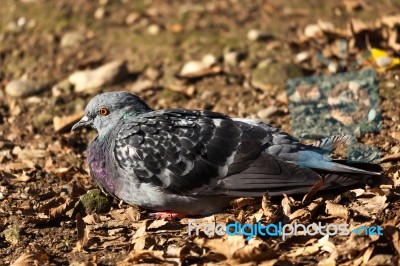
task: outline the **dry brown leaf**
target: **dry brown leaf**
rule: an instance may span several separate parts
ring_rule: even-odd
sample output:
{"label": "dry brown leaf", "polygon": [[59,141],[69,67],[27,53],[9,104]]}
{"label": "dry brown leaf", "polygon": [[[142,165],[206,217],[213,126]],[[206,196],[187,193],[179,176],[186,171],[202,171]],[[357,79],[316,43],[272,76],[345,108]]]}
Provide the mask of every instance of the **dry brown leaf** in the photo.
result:
{"label": "dry brown leaf", "polygon": [[391,154],[384,157],[380,160],[381,163],[386,162],[392,161],[396,161],[400,160],[400,153],[394,153],[396,154]]}
{"label": "dry brown leaf", "polygon": [[87,214],[84,218],[83,216],[83,221],[84,221],[86,225],[93,225],[98,223],[99,222],[98,219],[99,221],[97,214],[93,213],[88,215]]}
{"label": "dry brown leaf", "polygon": [[77,234],[78,240],[76,245],[73,250],[73,251],[78,252],[80,252],[84,251],[84,247],[87,245],[89,238],[89,230],[82,218],[79,212],[76,215],[76,222]]}
{"label": "dry brown leaf", "polygon": [[14,181],[19,182],[28,182],[31,178],[31,177],[27,175],[25,171],[22,172],[24,173],[17,175],[16,179],[14,179]]}
{"label": "dry brown leaf", "polygon": [[233,235],[234,236],[225,235],[221,238],[215,238],[211,239],[197,238],[193,241],[202,247],[206,247],[210,249],[212,252],[219,253],[223,255],[227,258],[234,258],[234,255],[237,250],[242,248],[246,246],[245,240],[243,236]]}
{"label": "dry brown leaf", "polygon": [[68,265],[71,266],[97,266],[97,257],[95,254],[90,260],[81,262],[77,261],[73,261]]}
{"label": "dry brown leaf", "polygon": [[362,263],[363,265],[367,265],[368,261],[369,261],[374,250],[374,247],[369,247],[364,253],[364,255],[362,257]]}
{"label": "dry brown leaf", "polygon": [[328,258],[324,259],[323,258],[320,262],[319,260],[318,266],[336,266],[336,262],[334,258]]}
{"label": "dry brown leaf", "polygon": [[144,220],[142,224],[138,229],[133,237],[133,239],[135,239],[141,237],[145,235],[147,235],[147,228],[151,221],[152,220]]}
{"label": "dry brown leaf", "polygon": [[289,217],[290,222],[299,222],[304,223],[308,222],[311,218],[311,213],[308,209],[302,208],[303,209],[299,209],[292,213]]}
{"label": "dry brown leaf", "polygon": [[47,151],[38,149],[23,149],[18,152],[18,157],[21,161],[38,159],[39,158],[44,158],[48,155]]}
{"label": "dry brown leaf", "polygon": [[367,237],[361,237],[355,234],[350,234],[346,241],[341,243],[341,244],[336,246],[337,252],[342,256],[349,256],[350,259],[355,257],[359,255],[360,252],[365,250],[370,246],[373,241],[371,238]]}
{"label": "dry brown leaf", "polygon": [[64,203],[56,207],[52,208],[49,209],[49,212],[50,220],[52,219],[56,219],[60,217],[64,214],[65,214],[66,210],[67,210],[72,207],[75,202],[75,201],[71,200],[73,199],[67,198]]}
{"label": "dry brown leaf", "polygon": [[397,25],[400,25],[400,15],[393,15],[389,16],[383,16],[381,20],[382,24],[389,26],[389,28],[393,28]]}
{"label": "dry brown leaf", "polygon": [[281,203],[283,210],[284,214],[287,216],[288,216],[292,213],[291,211],[292,207],[299,206],[300,204],[295,201],[292,197],[289,197],[285,194],[283,194],[284,198],[283,198]]}
{"label": "dry brown leaf", "polygon": [[329,201],[326,201],[326,207],[325,212],[333,217],[343,218],[343,219],[347,220],[348,218],[349,213],[347,208],[341,205],[333,203]]}
{"label": "dry brown leaf", "polygon": [[111,217],[114,219],[122,221],[135,222],[140,220],[141,216],[140,210],[136,207],[130,206],[128,208],[124,209],[120,209],[112,210],[110,213]]}
{"label": "dry brown leaf", "polygon": [[399,218],[397,217],[393,219],[386,222],[383,226],[385,234],[386,237],[392,240],[393,245],[395,248],[399,256],[400,256],[400,225]]}
{"label": "dry brown leaf", "polygon": [[154,220],[154,221],[150,223],[150,224],[147,228],[147,230],[158,229],[162,228],[163,227],[169,223],[169,221],[165,220]]}
{"label": "dry brown leaf", "polygon": [[35,168],[35,166],[33,162],[31,161],[25,160],[22,162],[18,162],[8,163],[5,168],[4,170],[7,172],[19,171],[24,170],[31,170]]}
{"label": "dry brown leaf", "polygon": [[374,266],[387,265],[394,265],[395,259],[393,255],[387,254],[379,254],[377,255],[376,255],[371,259],[368,261],[368,265]]}
{"label": "dry brown leaf", "polygon": [[186,244],[182,246],[170,245],[168,245],[166,253],[167,256],[170,257],[179,258],[182,263],[184,259],[190,252],[192,245],[188,244]]}
{"label": "dry brown leaf", "polygon": [[136,263],[146,263],[144,262],[151,263],[159,263],[164,261],[163,252],[163,251],[137,250],[133,250],[128,254],[127,258],[122,261],[117,263],[116,265],[118,266],[133,265]]}
{"label": "dry brown leaf", "polygon": [[274,260],[263,261],[259,264],[257,265],[262,266],[272,266],[276,265],[279,260],[277,259],[272,259]]}
{"label": "dry brown leaf", "polygon": [[53,119],[53,123],[54,131],[58,133],[61,132],[65,132],[71,129],[71,127],[83,117],[84,113],[83,111],[68,116],[64,116],[58,117],[60,116],[55,116]]}
{"label": "dry brown leaf", "polygon": [[259,248],[251,245],[247,245],[242,248],[237,249],[234,253],[233,256],[234,259],[241,263],[252,262],[256,262],[261,261],[267,259],[271,259],[277,256],[277,252],[273,250],[262,250]]}
{"label": "dry brown leaf", "polygon": [[307,208],[311,213],[312,217],[315,214],[320,207],[321,206],[323,205],[324,201],[322,198],[318,198],[314,200],[307,206]]}
{"label": "dry brown leaf", "polygon": [[134,245],[134,249],[137,250],[148,250],[149,248],[157,243],[155,236],[154,236],[147,235],[132,239],[131,243]]}
{"label": "dry brown leaf", "polygon": [[319,246],[315,245],[313,245],[311,246],[301,247],[294,250],[287,254],[288,257],[292,257],[305,256],[314,254],[320,251]]}
{"label": "dry brown leaf", "polygon": [[49,260],[48,256],[42,247],[36,244],[31,243],[28,248],[28,251],[24,253],[15,261],[10,265],[13,266],[28,266],[32,265],[32,263],[35,265],[40,265]]}
{"label": "dry brown leaf", "polygon": [[316,253],[322,250],[331,253],[336,249],[334,244],[333,243],[329,241],[329,235],[325,235],[325,236],[318,240],[317,242],[310,246],[308,246],[297,248],[293,250],[286,255],[289,257],[296,257],[300,256],[311,255]]}
{"label": "dry brown leaf", "polygon": [[281,206],[272,204],[271,200],[270,202],[270,197],[266,194],[264,194],[262,199],[262,203],[261,205],[263,212],[263,213],[266,218],[266,222],[269,223],[274,223],[280,219],[282,217],[283,211]]}
{"label": "dry brown leaf", "polygon": [[250,206],[256,204],[258,200],[254,199],[256,198],[247,197],[243,197],[241,198],[235,199],[230,202],[230,205],[235,209],[237,209],[242,208],[246,206]]}
{"label": "dry brown leaf", "polygon": [[393,50],[398,51],[400,50],[400,45],[399,38],[400,34],[398,30],[397,29],[393,29],[389,31],[389,35],[388,46],[393,49]]}
{"label": "dry brown leaf", "polygon": [[344,0],[342,2],[347,12],[352,12],[363,9],[365,3],[363,1],[357,0]]}
{"label": "dry brown leaf", "polygon": [[349,207],[352,211],[356,212],[359,215],[361,215],[367,218],[370,218],[375,219],[375,216],[382,212],[382,211],[390,204],[386,202],[388,198],[384,195],[377,195],[369,193],[364,193],[364,194],[358,197],[357,197],[356,201],[352,202]]}

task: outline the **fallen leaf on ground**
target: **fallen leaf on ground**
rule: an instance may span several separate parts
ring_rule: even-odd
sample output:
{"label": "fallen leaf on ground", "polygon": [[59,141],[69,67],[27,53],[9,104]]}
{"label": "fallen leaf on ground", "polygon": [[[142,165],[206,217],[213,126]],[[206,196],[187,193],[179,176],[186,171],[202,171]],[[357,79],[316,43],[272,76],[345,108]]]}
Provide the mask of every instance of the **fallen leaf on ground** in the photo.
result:
{"label": "fallen leaf on ground", "polygon": [[89,230],[86,225],[81,216],[80,213],[77,213],[76,216],[76,222],[77,234],[78,240],[75,247],[74,247],[73,251],[77,252],[81,252],[84,251],[84,248],[88,242],[89,238]]}
{"label": "fallen leaf on ground", "polygon": [[24,253],[15,261],[10,265],[13,266],[28,266],[32,265],[32,263],[35,265],[41,265],[50,259],[42,247],[37,244],[33,244],[31,243],[28,248],[28,251]]}
{"label": "fallen leaf on ground", "polygon": [[347,220],[349,214],[348,213],[348,209],[345,207],[341,205],[333,203],[329,201],[326,201],[326,207],[325,212],[333,217],[343,218],[343,219]]}

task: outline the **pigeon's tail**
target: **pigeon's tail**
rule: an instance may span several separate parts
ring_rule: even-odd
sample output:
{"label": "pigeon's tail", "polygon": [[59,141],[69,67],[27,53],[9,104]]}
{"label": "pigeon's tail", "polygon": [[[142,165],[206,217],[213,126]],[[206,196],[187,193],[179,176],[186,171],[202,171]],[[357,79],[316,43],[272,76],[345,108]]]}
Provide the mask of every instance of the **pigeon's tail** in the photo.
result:
{"label": "pigeon's tail", "polygon": [[359,162],[355,162],[343,160],[334,160],[326,162],[322,160],[319,165],[309,164],[310,167],[318,173],[330,173],[334,172],[341,173],[357,174],[366,175],[381,175],[382,168],[376,164]]}
{"label": "pigeon's tail", "polygon": [[341,168],[349,169],[347,171],[339,173],[326,173],[322,170],[315,170],[323,176],[324,181],[323,185],[320,189],[332,189],[352,186],[359,185],[372,184],[376,181],[381,180],[376,177],[381,175],[380,173],[382,170],[381,166],[377,164],[360,162],[355,162],[344,160],[333,160],[333,162]]}
{"label": "pigeon's tail", "polygon": [[320,167],[306,167],[300,165],[296,163],[280,160],[266,153],[264,153],[245,170],[239,173],[226,177],[221,181],[220,186],[224,191],[224,194],[230,196],[240,196],[259,197],[266,192],[271,196],[279,196],[283,194],[293,195],[294,194],[304,194],[309,192],[313,186],[322,181],[321,190],[340,188],[357,185],[360,186],[373,183],[374,179],[380,175],[378,165],[363,163],[353,163],[341,160],[326,162],[322,162]]}

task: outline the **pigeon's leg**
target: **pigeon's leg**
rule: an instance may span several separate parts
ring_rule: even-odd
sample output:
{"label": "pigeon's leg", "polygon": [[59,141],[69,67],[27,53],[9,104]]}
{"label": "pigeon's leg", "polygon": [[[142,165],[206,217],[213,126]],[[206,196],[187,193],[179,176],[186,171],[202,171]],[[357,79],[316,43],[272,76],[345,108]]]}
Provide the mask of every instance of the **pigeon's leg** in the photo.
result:
{"label": "pigeon's leg", "polygon": [[149,216],[150,218],[157,219],[173,220],[178,219],[184,218],[188,215],[186,215],[182,213],[171,211],[163,211],[165,212],[160,212],[150,213]]}

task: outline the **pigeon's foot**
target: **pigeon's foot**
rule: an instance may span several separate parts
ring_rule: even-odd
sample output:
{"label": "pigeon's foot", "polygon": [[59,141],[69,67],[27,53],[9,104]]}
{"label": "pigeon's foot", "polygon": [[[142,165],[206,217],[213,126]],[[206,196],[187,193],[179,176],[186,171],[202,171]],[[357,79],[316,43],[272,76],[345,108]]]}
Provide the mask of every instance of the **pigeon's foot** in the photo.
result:
{"label": "pigeon's foot", "polygon": [[150,212],[149,217],[155,219],[159,219],[172,220],[186,218],[184,217],[188,216],[182,213],[171,211],[165,211],[163,212],[159,212],[151,213]]}

